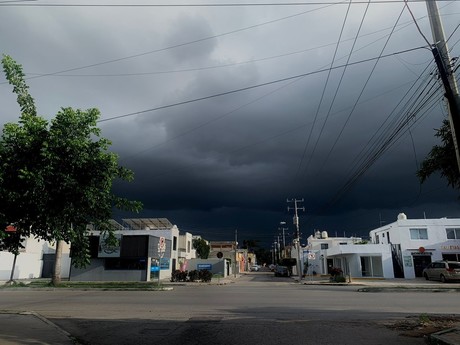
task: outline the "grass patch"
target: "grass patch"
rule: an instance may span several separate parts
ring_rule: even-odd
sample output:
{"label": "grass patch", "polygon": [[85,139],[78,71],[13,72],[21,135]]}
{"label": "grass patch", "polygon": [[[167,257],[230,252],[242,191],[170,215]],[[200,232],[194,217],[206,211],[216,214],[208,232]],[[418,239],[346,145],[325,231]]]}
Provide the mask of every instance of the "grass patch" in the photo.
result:
{"label": "grass patch", "polygon": [[6,283],[2,285],[0,285],[0,288],[13,288],[22,287],[26,287],[29,285],[22,282],[14,282],[16,281],[10,283]]}
{"label": "grass patch", "polygon": [[67,288],[72,289],[90,289],[113,290],[126,290],[130,289],[137,290],[158,290],[164,288],[163,284],[158,284],[158,282],[81,282],[63,281],[58,285],[56,286],[51,283],[51,281],[45,280],[39,280],[35,281],[31,281],[29,284],[20,283],[7,286],[1,286],[4,288],[18,287],[39,288],[54,288],[63,289]]}

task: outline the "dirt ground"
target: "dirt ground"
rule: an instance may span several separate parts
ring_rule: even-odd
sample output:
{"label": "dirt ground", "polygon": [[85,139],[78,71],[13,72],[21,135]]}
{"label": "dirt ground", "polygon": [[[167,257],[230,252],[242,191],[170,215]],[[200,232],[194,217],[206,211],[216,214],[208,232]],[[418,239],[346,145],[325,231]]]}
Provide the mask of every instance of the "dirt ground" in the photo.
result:
{"label": "dirt ground", "polygon": [[456,315],[432,315],[422,314],[418,316],[411,316],[404,319],[385,324],[388,328],[399,331],[401,336],[413,337],[420,338],[429,336],[430,334],[451,328],[460,327],[460,316]]}

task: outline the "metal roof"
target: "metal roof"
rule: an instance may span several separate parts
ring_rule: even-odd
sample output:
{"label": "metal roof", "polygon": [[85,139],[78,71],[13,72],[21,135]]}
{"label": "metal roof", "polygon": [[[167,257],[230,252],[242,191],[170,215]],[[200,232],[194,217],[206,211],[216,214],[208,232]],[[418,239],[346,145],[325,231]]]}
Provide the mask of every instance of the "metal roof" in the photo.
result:
{"label": "metal roof", "polygon": [[161,230],[173,228],[173,224],[166,218],[131,218],[129,219],[123,219],[123,223],[129,228],[133,230]]}
{"label": "metal roof", "polygon": [[122,230],[124,229],[123,225],[112,219],[111,220],[110,218],[109,223],[113,229],[118,230]]}

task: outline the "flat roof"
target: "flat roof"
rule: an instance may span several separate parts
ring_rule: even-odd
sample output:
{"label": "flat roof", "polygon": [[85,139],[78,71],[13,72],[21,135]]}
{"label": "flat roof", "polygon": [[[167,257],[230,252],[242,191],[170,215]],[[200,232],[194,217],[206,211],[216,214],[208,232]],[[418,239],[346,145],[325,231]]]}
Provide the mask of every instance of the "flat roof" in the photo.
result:
{"label": "flat roof", "polygon": [[158,230],[171,229],[174,225],[166,218],[132,218],[128,219],[122,219],[123,223],[129,228],[133,230],[143,230],[147,229],[154,230]]}

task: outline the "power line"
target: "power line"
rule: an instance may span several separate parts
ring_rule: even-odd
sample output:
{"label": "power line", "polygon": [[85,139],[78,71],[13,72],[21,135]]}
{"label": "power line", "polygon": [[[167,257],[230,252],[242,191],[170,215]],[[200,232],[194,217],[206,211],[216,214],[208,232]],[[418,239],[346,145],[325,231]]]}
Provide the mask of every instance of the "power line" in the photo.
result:
{"label": "power line", "polygon": [[[254,3],[226,3],[216,4],[212,3],[192,4],[93,4],[70,4],[48,3],[20,4],[6,3],[4,4],[0,3],[0,6],[36,7],[116,7],[162,7],[166,8],[185,7],[255,7],[278,6],[311,6],[332,5],[343,5],[348,3],[348,1],[341,1],[337,2],[331,1],[324,1],[319,2],[315,1],[316,2],[276,2]],[[373,0],[372,4],[394,4],[407,2],[405,0]],[[367,4],[368,0],[359,0],[351,2],[355,5]],[[455,2],[460,0],[436,0],[439,2]],[[425,2],[425,0],[411,0],[410,3],[416,3]]]}
{"label": "power line", "polygon": [[[313,124],[311,128],[301,156],[296,175],[299,176],[304,158],[310,142],[313,130],[316,124],[317,119],[321,108],[329,81],[332,70],[333,69],[329,69],[323,88],[321,95],[315,114]],[[333,66],[337,55],[338,49],[340,45],[345,26],[349,13],[351,6],[351,0],[350,0],[343,21],[339,36],[333,55],[331,63],[331,67]]]}
{"label": "power line", "polygon": [[300,78],[328,71],[331,69],[336,69],[359,64],[387,57],[405,53],[425,48],[426,47],[418,47],[409,49],[376,57],[366,59],[350,63],[346,65],[340,65],[333,67],[305,73],[283,78],[268,82],[223,92],[211,95],[206,96],[183,101],[161,106],[139,111],[116,116],[98,120],[99,123],[142,114],[178,106],[197,102],[240,92],[249,90],[282,82]]}
{"label": "power line", "polygon": [[26,79],[34,79],[43,77],[48,76],[80,70],[103,65],[122,61],[165,51],[198,43],[210,40],[244,31],[256,28],[262,26],[267,25],[288,19],[300,16],[326,8],[333,5],[327,5],[322,7],[311,10],[305,11],[276,19],[230,31],[223,33],[201,38],[195,40],[173,45],[153,50],[118,58],[108,60],[83,66],[71,68],[28,78]]}
{"label": "power line", "polygon": [[[322,170],[324,167],[335,147],[340,139],[352,116],[372,76],[376,68],[379,61],[380,61],[380,57],[376,59],[375,58],[375,62],[369,75],[361,90],[359,95],[353,106],[353,107],[348,116],[337,137],[327,155],[320,170]],[[383,56],[383,53],[389,42],[393,32],[397,25],[404,11],[404,6],[398,17],[393,27],[393,29],[381,50],[380,56]]]}
{"label": "power line", "polygon": [[[202,71],[235,66],[244,64],[248,64],[256,62],[265,61],[303,53],[335,45],[337,45],[337,42],[333,42],[310,48],[289,52],[282,54],[244,61],[239,62],[208,66],[173,70],[157,71],[147,72],[129,73],[81,74],[64,74],[60,72],[48,73],[27,72],[26,74],[38,77],[43,77],[47,76],[54,77],[128,77],[135,76],[156,75],[178,73]],[[392,28],[389,27],[382,29],[359,36],[358,38],[362,38],[374,35]],[[386,35],[356,50],[357,52],[373,44],[386,37]],[[407,27],[413,21],[408,21],[398,25],[401,26],[398,31]],[[342,40],[342,43],[350,41],[356,41],[356,37],[355,37]],[[425,16],[417,19],[419,20],[428,17]],[[343,59],[343,56],[336,61]],[[5,84],[8,82],[3,82],[1,84]]]}
{"label": "power line", "polygon": [[[327,114],[320,131],[314,146],[308,162],[305,169],[308,169],[311,161],[316,150],[318,144],[321,138],[323,133],[330,114],[331,112],[340,88],[345,74],[347,70],[346,66],[342,71],[342,73],[339,82],[337,86]],[[358,30],[348,56],[346,64],[348,64],[354,51],[354,48],[359,36],[359,35],[370,5],[370,1],[369,1],[363,14]]]}

